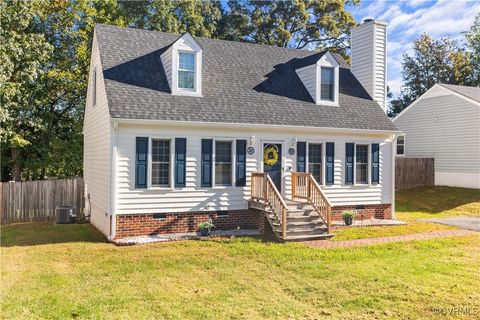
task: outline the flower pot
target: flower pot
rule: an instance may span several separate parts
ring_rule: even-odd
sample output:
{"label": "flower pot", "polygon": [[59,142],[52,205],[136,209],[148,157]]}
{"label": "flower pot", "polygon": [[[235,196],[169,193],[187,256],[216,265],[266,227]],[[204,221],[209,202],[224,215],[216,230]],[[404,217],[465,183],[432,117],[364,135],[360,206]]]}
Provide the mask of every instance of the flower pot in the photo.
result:
{"label": "flower pot", "polygon": [[349,226],[353,224],[353,217],[346,217],[345,216],[344,221],[347,226]]}
{"label": "flower pot", "polygon": [[200,234],[203,236],[209,236],[211,231],[210,229],[200,229]]}

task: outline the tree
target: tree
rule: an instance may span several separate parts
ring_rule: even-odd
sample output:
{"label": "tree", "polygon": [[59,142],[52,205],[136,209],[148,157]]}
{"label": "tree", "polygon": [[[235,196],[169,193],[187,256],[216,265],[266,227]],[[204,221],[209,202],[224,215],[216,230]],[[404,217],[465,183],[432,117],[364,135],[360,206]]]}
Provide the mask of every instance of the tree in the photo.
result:
{"label": "tree", "polygon": [[473,76],[477,85],[480,85],[480,11],[476,16],[473,24],[469,32],[465,36],[467,43],[467,49],[469,49],[471,57]]}
{"label": "tree", "polygon": [[92,31],[95,20],[110,22],[109,12],[115,12],[116,1],[98,1],[93,5],[87,1],[2,1],[1,20],[2,30],[0,52],[5,59],[1,59],[5,66],[1,68],[2,84],[1,88],[2,110],[2,172],[2,180],[13,179],[41,179],[50,176],[68,176],[80,174],[82,170],[82,126],[86,87],[86,76],[89,62]]}
{"label": "tree", "polygon": [[229,1],[229,9],[225,16],[222,33],[226,39],[239,40],[284,47],[301,48],[319,48],[323,49],[330,48],[343,54],[349,46],[348,42],[351,28],[356,25],[354,18],[345,8],[345,4],[359,4],[358,0],[335,1],[331,0],[325,1]]}
{"label": "tree", "polygon": [[346,49],[349,30],[355,23],[350,13],[344,9],[345,2],[357,4],[359,0],[335,1],[258,2],[232,1],[226,4],[215,1],[187,0],[183,1],[154,0],[132,1],[100,0],[61,0],[57,1],[39,0],[33,1],[11,0],[0,0],[0,120],[2,124],[0,129],[2,148],[1,177],[3,181],[10,179],[41,179],[54,176],[61,177],[82,174],[83,151],[82,130],[88,70],[95,22],[177,33],[189,32],[195,36],[236,40],[302,48],[328,48],[344,53]]}
{"label": "tree", "polygon": [[399,97],[390,101],[390,106],[388,112],[389,116],[393,117],[400,112],[434,85],[437,83],[442,83],[462,85],[475,85],[476,81],[472,73],[473,68],[469,53],[460,48],[456,41],[446,38],[435,40],[423,33],[420,38],[413,43],[413,54],[410,56],[406,54],[403,57],[402,66],[403,86],[401,91]]}
{"label": "tree", "polygon": [[219,2],[205,1],[198,0],[192,1],[181,1],[177,2],[166,0],[158,0],[152,2],[150,29],[154,30],[181,34],[187,32],[195,36],[199,36],[211,38],[216,38],[219,36],[217,32],[217,27],[222,17],[223,11]]}
{"label": "tree", "polygon": [[34,117],[35,113],[35,104],[39,101],[30,93],[36,90],[39,79],[44,76],[46,71],[41,68],[48,60],[54,48],[46,41],[44,34],[38,32],[36,25],[36,19],[44,17],[46,1],[26,2],[17,0],[9,2],[4,1],[0,2],[0,25],[1,29],[0,38],[0,97],[1,105],[0,114],[2,126],[0,130],[2,147],[2,169],[6,166],[10,167],[10,177],[16,180],[20,179],[22,156],[21,151],[31,145],[33,136],[43,128],[43,123]]}

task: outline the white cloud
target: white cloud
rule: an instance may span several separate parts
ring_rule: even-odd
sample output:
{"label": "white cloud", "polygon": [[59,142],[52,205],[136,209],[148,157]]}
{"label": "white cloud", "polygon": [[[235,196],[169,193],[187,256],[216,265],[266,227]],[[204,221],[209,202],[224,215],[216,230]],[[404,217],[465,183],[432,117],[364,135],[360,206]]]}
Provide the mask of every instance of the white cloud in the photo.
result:
{"label": "white cloud", "polygon": [[418,37],[421,33],[427,33],[433,37],[437,37],[450,36],[468,30],[473,21],[475,15],[480,9],[480,2],[472,2],[448,1],[440,0],[430,7],[419,9],[411,13],[407,13],[403,12],[392,19],[389,24],[389,29],[392,31],[400,29],[405,36],[414,36]]}
{"label": "white cloud", "polygon": [[409,7],[414,8],[415,8],[427,2],[431,2],[431,0],[408,0],[410,1],[406,1],[406,3]]}
{"label": "white cloud", "polygon": [[395,95],[399,93],[402,82],[401,67],[402,58],[404,54],[412,55],[412,42],[420,37],[421,33],[426,33],[434,38],[449,37],[460,41],[464,38],[461,33],[468,30],[472,24],[475,16],[480,10],[480,1],[457,1],[453,0],[425,1],[420,0],[398,1],[389,1],[381,0],[383,1],[361,2],[360,7],[352,8],[355,17],[360,21],[366,18],[371,18],[385,20],[388,24],[387,30],[388,34],[388,42],[387,46],[388,54],[388,83],[392,91]]}
{"label": "white cloud", "polygon": [[402,80],[400,79],[393,79],[387,81],[388,87],[389,87],[391,92],[393,93],[394,97],[399,95],[402,84]]}
{"label": "white cloud", "polygon": [[362,7],[362,3],[359,9],[357,12],[360,17],[361,17],[360,21],[363,21],[364,19],[371,18],[375,19],[376,18],[385,10],[387,3],[387,1],[383,0],[379,0],[381,1],[368,2],[367,1],[368,5]]}

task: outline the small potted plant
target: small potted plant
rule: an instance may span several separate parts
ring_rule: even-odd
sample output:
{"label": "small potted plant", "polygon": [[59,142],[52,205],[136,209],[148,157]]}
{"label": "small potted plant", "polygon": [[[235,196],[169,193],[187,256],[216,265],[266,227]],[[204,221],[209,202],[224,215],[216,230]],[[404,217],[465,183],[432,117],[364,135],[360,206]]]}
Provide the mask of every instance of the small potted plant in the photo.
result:
{"label": "small potted plant", "polygon": [[215,227],[213,223],[210,221],[206,221],[208,222],[203,222],[199,224],[198,223],[198,228],[202,236],[209,236],[211,231],[211,229]]}
{"label": "small potted plant", "polygon": [[343,211],[342,216],[345,223],[345,225],[349,226],[353,224],[353,220],[355,215],[354,211],[350,210],[346,211]]}

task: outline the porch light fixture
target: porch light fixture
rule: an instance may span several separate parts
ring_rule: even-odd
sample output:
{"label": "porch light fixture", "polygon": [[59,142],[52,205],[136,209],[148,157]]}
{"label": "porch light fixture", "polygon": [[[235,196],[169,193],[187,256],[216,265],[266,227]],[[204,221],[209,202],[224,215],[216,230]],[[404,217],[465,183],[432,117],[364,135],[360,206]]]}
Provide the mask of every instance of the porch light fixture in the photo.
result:
{"label": "porch light fixture", "polygon": [[253,134],[250,138],[250,146],[254,146],[255,141],[255,137]]}
{"label": "porch light fixture", "polygon": [[292,139],[291,143],[291,147],[294,148],[295,148],[298,140],[296,137]]}

